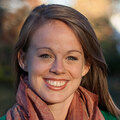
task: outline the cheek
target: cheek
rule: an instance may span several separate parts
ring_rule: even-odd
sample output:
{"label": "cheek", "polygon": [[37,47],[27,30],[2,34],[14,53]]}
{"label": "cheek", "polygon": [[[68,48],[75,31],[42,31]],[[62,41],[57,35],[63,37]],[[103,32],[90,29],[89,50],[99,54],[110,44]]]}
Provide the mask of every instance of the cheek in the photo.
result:
{"label": "cheek", "polygon": [[82,75],[83,67],[83,65],[82,65],[78,64],[80,65],[75,65],[70,67],[70,73],[72,77],[72,78],[77,79],[81,79]]}
{"label": "cheek", "polygon": [[49,71],[50,65],[49,64],[45,64],[38,61],[40,60],[32,59],[34,60],[29,61],[28,67],[29,66],[28,70],[28,74],[32,74],[33,76],[33,74],[38,75],[42,75],[47,72]]}
{"label": "cheek", "polygon": [[47,75],[49,68],[48,70],[49,66],[41,63],[37,60],[33,59],[32,61],[32,59],[27,63],[29,63],[28,66],[29,66],[28,71],[28,75],[30,84],[33,89],[39,94],[39,91],[44,88],[44,84],[42,83],[44,83],[42,79],[43,75],[44,77],[46,73]]}

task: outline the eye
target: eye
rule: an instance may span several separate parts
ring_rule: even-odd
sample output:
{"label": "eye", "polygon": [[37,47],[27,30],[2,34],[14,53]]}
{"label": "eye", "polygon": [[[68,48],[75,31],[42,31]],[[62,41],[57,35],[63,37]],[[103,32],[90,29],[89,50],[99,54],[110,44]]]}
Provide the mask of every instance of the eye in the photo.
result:
{"label": "eye", "polygon": [[52,57],[48,54],[43,54],[39,56],[42,58],[50,58]]}
{"label": "eye", "polygon": [[78,60],[78,58],[73,56],[68,56],[67,59],[70,60],[75,61],[73,60]]}

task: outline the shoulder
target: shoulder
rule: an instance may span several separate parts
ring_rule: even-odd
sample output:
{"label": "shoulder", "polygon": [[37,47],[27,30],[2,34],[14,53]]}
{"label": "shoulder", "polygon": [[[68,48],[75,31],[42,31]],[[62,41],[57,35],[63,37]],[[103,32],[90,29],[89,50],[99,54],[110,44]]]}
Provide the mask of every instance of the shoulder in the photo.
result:
{"label": "shoulder", "polygon": [[0,120],[6,120],[6,115],[5,115],[1,117],[0,116]]}
{"label": "shoulder", "polygon": [[106,120],[117,120],[117,118],[108,112],[106,111],[101,110],[101,112],[103,115],[105,119]]}

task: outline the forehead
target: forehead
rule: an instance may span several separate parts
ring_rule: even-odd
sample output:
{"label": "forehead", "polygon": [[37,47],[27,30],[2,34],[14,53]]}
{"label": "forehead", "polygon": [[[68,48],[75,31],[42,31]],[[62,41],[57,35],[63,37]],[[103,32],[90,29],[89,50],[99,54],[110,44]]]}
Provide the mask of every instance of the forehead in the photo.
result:
{"label": "forehead", "polygon": [[31,38],[31,43],[32,47],[34,44],[35,48],[37,46],[41,47],[39,46],[45,46],[43,45],[49,46],[53,46],[53,45],[57,46],[57,44],[59,49],[61,47],[59,46],[64,47],[63,44],[67,47],[71,47],[69,46],[76,48],[81,49],[81,45],[80,42],[73,31],[68,25],[61,21],[57,20],[50,20],[52,21],[48,21],[37,29],[32,35]]}
{"label": "forehead", "polygon": [[46,33],[49,31],[49,32],[53,30],[54,28],[55,31],[53,32],[60,32],[60,34],[62,30],[64,33],[72,32],[70,33],[74,34],[75,37],[75,35],[73,31],[70,27],[71,26],[69,26],[65,23],[63,21],[52,19],[54,20],[50,19],[52,20],[47,20],[44,22],[42,22],[42,25],[38,25],[38,28],[37,26],[35,30],[34,30],[32,35],[30,36],[33,37],[35,33],[40,32],[38,33],[42,32],[43,33],[45,29]]}

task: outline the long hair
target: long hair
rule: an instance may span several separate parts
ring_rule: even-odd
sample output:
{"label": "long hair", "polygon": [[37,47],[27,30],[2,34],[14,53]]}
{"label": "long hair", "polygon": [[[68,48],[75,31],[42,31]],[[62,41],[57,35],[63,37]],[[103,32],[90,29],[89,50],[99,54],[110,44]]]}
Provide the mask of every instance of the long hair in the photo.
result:
{"label": "long hair", "polygon": [[61,5],[52,4],[50,5],[41,5],[35,8],[30,14],[27,18],[21,30],[19,37],[19,39],[16,44],[15,48],[14,59],[15,67],[17,82],[17,86],[18,86],[20,79],[20,75],[23,74],[28,74],[23,70],[20,68],[18,61],[18,53],[21,49],[25,52],[26,52],[29,46],[30,40],[31,35],[41,26],[47,22],[51,20],[59,20],[63,22],[69,26],[73,31],[78,38],[83,49],[86,61],[90,64],[90,69],[88,73],[84,76],[80,85],[87,89],[93,93],[97,94],[99,97],[98,105],[101,110],[105,110],[116,116],[120,114],[119,110],[115,105],[109,93],[107,83],[107,66],[105,60],[103,56],[102,50],[98,41],[96,35],[89,22],[87,18],[79,12],[74,9],[73,8]]}

